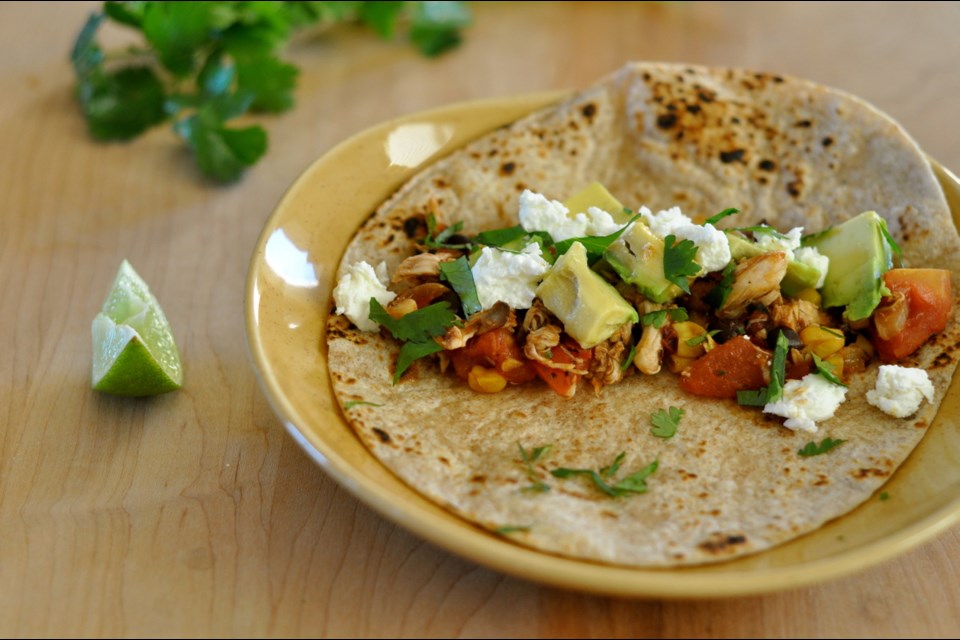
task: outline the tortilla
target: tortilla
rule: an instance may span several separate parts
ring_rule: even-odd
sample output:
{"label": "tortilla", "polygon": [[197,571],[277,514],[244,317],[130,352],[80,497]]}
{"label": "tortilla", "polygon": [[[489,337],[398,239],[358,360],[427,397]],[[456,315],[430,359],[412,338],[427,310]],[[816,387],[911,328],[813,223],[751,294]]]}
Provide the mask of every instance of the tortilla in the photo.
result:
{"label": "tortilla", "polygon": [[[390,381],[399,345],[389,336],[358,332],[344,317],[331,314],[327,335],[331,376],[340,405],[359,400],[380,406],[351,404],[343,413],[371,452],[404,481],[436,502],[489,530],[511,527],[510,539],[548,552],[620,565],[662,567],[714,562],[761,551],[815,529],[867,500],[908,456],[930,426],[957,364],[954,348],[960,338],[960,311],[956,304],[948,328],[902,364],[927,369],[937,396],[909,419],[892,418],[866,403],[865,392],[875,384],[877,364],[853,379],[845,404],[813,435],[793,432],[757,409],[685,394],[675,374],[634,375],[596,395],[585,384],[573,399],[563,399],[539,383],[509,388],[496,395],[477,394],[450,372],[442,374],[434,362],[418,361],[396,386]],[[443,222],[463,221],[466,234],[516,224],[518,194],[526,187],[560,201],[597,180],[629,208],[679,206],[690,216],[708,216],[730,206],[740,208],[736,226],[766,222],[783,231],[797,225],[816,232],[872,208],[885,218],[909,265],[945,268],[960,276],[960,243],[943,194],[922,151],[895,121],[853,96],[803,80],[742,70],[634,63],[567,100],[486,135],[416,175],[365,222],[345,252],[340,269],[360,260],[393,268],[415,249],[408,233],[435,199]],[[557,467],[598,469],[609,464],[624,451],[623,474],[660,461],[646,494],[611,499],[582,478],[557,479],[546,472]],[[666,440],[650,435],[650,414],[673,405],[686,411],[675,437]],[[550,444],[552,449],[534,465],[551,490],[533,493],[517,444],[529,451]],[[797,451],[808,442],[827,437],[846,441],[828,454],[802,458]]]}

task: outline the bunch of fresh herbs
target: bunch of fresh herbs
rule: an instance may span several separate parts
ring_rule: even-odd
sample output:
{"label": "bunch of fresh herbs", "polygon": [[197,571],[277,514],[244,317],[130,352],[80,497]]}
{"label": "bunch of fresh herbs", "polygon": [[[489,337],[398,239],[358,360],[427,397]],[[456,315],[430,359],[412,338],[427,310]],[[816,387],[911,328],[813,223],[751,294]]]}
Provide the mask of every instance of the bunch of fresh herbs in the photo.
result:
{"label": "bunch of fresh herbs", "polygon": [[[184,2],[128,1],[104,3],[103,10],[90,16],[74,44],[71,57],[77,81],[76,94],[93,138],[104,141],[129,140],[168,120],[193,153],[203,175],[220,182],[233,182],[264,155],[268,144],[266,131],[259,125],[229,126],[229,122],[249,113],[280,113],[293,107],[298,68],[280,56],[294,32],[305,27],[355,21],[368,26],[382,38],[393,38],[402,28],[412,44],[425,56],[435,56],[460,43],[460,30],[471,21],[464,2],[419,1],[347,2]],[[96,37],[107,20],[132,29],[140,33],[144,44],[121,51],[104,52]]]}

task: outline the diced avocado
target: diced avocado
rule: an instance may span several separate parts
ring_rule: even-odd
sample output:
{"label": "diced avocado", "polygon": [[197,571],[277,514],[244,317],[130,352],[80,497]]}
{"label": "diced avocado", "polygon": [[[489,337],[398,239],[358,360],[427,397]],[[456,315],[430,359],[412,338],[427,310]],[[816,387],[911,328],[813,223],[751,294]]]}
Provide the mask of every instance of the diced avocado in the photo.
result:
{"label": "diced avocado", "polygon": [[817,248],[820,253],[829,257],[830,264],[824,285],[821,289],[823,307],[846,306],[844,317],[850,321],[862,320],[869,317],[886,291],[882,277],[893,265],[893,253],[885,237],[886,223],[875,211],[867,211],[810,240],[809,245]]}
{"label": "diced avocado", "polygon": [[585,246],[576,241],[556,262],[536,291],[537,295],[548,309],[563,323],[566,333],[572,337],[584,348],[591,348],[606,340],[626,322],[638,322],[638,315],[635,309],[621,297],[614,287],[589,268]]}
{"label": "diced avocado", "polygon": [[604,258],[625,282],[634,286],[648,299],[657,303],[666,303],[683,293],[679,286],[666,279],[663,266],[664,250],[663,240],[657,236],[642,221],[637,221],[629,231],[608,247],[604,254]]}
{"label": "diced avocado", "polygon": [[[803,289],[815,288],[821,275],[819,270],[807,264],[790,259],[788,263],[786,274],[781,282],[781,289],[787,296],[796,297]],[[761,249],[755,244],[749,240],[733,233],[728,232],[727,237],[730,245],[731,255],[734,260],[753,257],[761,253]]]}
{"label": "diced avocado", "polygon": [[595,181],[563,202],[568,209],[571,215],[585,212],[591,207],[596,207],[610,214],[614,221],[618,223],[626,223],[630,218],[624,211],[624,206],[599,182]]}

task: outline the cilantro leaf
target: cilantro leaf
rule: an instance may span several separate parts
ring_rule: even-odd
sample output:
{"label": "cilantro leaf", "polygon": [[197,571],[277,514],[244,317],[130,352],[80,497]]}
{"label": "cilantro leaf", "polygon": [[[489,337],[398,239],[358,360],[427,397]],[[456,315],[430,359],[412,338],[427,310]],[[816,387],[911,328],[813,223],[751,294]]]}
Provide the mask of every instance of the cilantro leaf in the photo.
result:
{"label": "cilantro leaf", "polygon": [[231,182],[240,178],[245,168],[253,164],[265,153],[267,146],[267,138],[265,130],[257,124],[238,129],[226,127],[223,120],[217,112],[215,103],[207,103],[195,114],[176,123],[175,130],[187,143],[195,155],[198,166],[205,175],[216,179],[221,182]]}
{"label": "cilantro leaf", "polygon": [[404,342],[426,342],[444,334],[448,328],[457,322],[457,317],[450,309],[449,302],[438,302],[405,315],[399,319],[392,318],[375,298],[371,298],[369,318],[387,328],[393,337]]}
{"label": "cilantro leaf", "polygon": [[685,410],[672,406],[666,410],[660,409],[652,414],[650,420],[652,426],[651,431],[654,436],[666,439],[674,436],[680,421],[685,413]]}
{"label": "cilantro leaf", "polygon": [[349,402],[344,403],[344,410],[349,410],[357,406],[362,406],[381,407],[384,405],[377,403],[359,400],[347,401]]}
{"label": "cilantro leaf", "polygon": [[251,93],[254,97],[251,107],[252,110],[269,112],[280,112],[290,109],[295,101],[293,93],[299,71],[296,67],[273,56],[261,56],[247,60],[238,60],[236,64],[237,86],[238,91]]}
{"label": "cilantro leaf", "polygon": [[405,2],[401,1],[381,1],[377,2],[362,2],[359,11],[359,19],[373,29],[382,39],[389,39],[394,37],[397,19],[404,8]]}
{"label": "cilantro leaf", "polygon": [[532,484],[522,488],[523,491],[545,492],[550,490],[550,486],[541,480],[533,465],[542,457],[549,453],[552,444],[542,446],[534,448],[532,452],[528,452],[518,440],[517,445],[523,462],[525,466],[525,471]]}
{"label": "cilantro leaf", "polygon": [[151,68],[144,66],[130,66],[111,72],[96,71],[77,84],[77,95],[91,135],[98,140],[129,140],[166,119],[164,86]]}
{"label": "cilantro leaf", "polygon": [[900,247],[893,237],[888,228],[886,221],[882,217],[879,226],[881,235],[886,242],[890,247],[896,257],[897,263],[898,266],[902,266],[902,251]]}
{"label": "cilantro leaf", "polygon": [[147,41],[157,53],[160,61],[164,67],[177,76],[185,76],[195,69],[197,52],[208,41],[211,30],[215,27],[214,16],[217,2],[150,2],[145,5],[142,17],[142,30]]}
{"label": "cilantro leaf", "polygon": [[461,231],[463,226],[463,221],[459,221],[452,225],[446,227],[441,231],[437,232],[437,223],[434,214],[430,213],[427,217],[428,234],[424,240],[425,246],[432,249],[444,248],[453,249],[468,249],[470,245],[461,243],[457,244],[447,242],[449,238]]}
{"label": "cilantro leaf", "polygon": [[398,356],[393,378],[393,384],[396,384],[404,373],[414,361],[424,357],[443,350],[443,347],[433,340],[422,342],[405,342],[401,348]]}
{"label": "cilantro leaf", "polygon": [[446,1],[424,1],[414,3],[409,38],[421,53],[429,57],[434,57],[460,44],[461,40],[460,29],[467,26],[471,20],[471,15],[464,2]]}
{"label": "cilantro leaf", "polygon": [[644,327],[652,325],[657,329],[662,328],[668,316],[675,322],[681,322],[686,321],[689,317],[686,310],[682,307],[674,307],[666,309],[661,309],[649,312],[640,317],[641,323]]}
{"label": "cilantro leaf", "polygon": [[605,250],[623,234],[631,224],[638,220],[641,216],[637,214],[615,232],[604,236],[588,236],[571,238],[555,243],[556,256],[562,255],[567,252],[572,245],[577,242],[582,243],[587,252],[589,261],[592,262],[600,258]]}
{"label": "cilantro leaf", "polygon": [[482,307],[478,297],[475,283],[469,263],[466,257],[462,256],[453,261],[440,262],[440,278],[448,282],[460,298],[464,316],[468,317],[480,311]]}
{"label": "cilantro leaf", "polygon": [[813,441],[809,442],[802,448],[798,452],[800,456],[809,457],[823,454],[845,442],[843,439],[834,439],[827,437],[818,445]]}
{"label": "cilantro leaf", "polygon": [[611,497],[621,497],[632,493],[638,494],[647,492],[648,488],[645,481],[648,476],[655,472],[659,465],[659,461],[654,461],[642,469],[624,478],[615,484],[610,484],[606,481],[618,471],[625,457],[626,452],[621,452],[610,466],[604,467],[599,472],[589,469],[558,468],[551,470],[551,474],[556,478],[566,479],[578,476],[587,476],[598,490]]}
{"label": "cilantro leaf", "polygon": [[735,270],[737,265],[735,261],[731,260],[724,268],[721,273],[721,281],[706,295],[706,300],[713,308],[718,309],[723,306],[732,289]]}
{"label": "cilantro leaf", "polygon": [[500,247],[523,237],[528,234],[520,224],[512,227],[485,231],[478,234],[473,238],[474,242],[488,246],[495,247]]}
{"label": "cilantro leaf", "polygon": [[728,208],[706,219],[703,224],[710,224],[714,225],[721,220],[729,216],[734,215],[740,212],[737,208]]}
{"label": "cilantro leaf", "polygon": [[667,279],[678,286],[686,293],[690,293],[688,277],[695,276],[700,272],[701,268],[695,261],[698,249],[692,241],[685,239],[678,241],[672,233],[664,238],[664,254],[663,258],[664,274]]}
{"label": "cilantro leaf", "polygon": [[771,365],[769,385],[758,390],[737,390],[737,401],[740,406],[764,406],[768,403],[776,402],[782,398],[785,379],[785,371],[786,359],[789,348],[789,343],[784,331],[779,331]]}
{"label": "cilantro leaf", "polygon": [[626,372],[630,365],[633,361],[637,351],[638,346],[637,343],[631,343],[631,347],[625,359],[621,364],[621,372]]}
{"label": "cilantro leaf", "polygon": [[836,374],[836,368],[834,364],[823,360],[813,352],[812,354],[813,360],[818,373],[830,382],[837,385],[846,387],[847,386]]}
{"label": "cilantro leaf", "polygon": [[505,525],[495,529],[494,532],[501,535],[505,535],[510,533],[521,532],[525,532],[530,530],[532,528],[528,525]]}

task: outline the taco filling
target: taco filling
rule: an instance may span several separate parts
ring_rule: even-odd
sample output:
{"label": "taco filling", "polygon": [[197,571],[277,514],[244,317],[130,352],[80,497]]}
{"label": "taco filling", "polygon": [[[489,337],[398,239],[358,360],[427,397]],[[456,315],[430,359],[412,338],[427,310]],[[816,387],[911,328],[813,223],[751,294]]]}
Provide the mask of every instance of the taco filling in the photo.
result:
{"label": "taco filling", "polygon": [[890,118],[852,96],[799,79],[747,71],[635,62],[570,98],[481,137],[417,173],[364,222],[343,255],[326,329],[327,360],[336,397],[358,439],[397,476],[438,505],[522,545],[575,558],[632,566],[668,567],[728,560],[780,545],[854,509],[881,489],[930,428],[957,366],[960,314],[953,293],[960,276],[960,241],[936,174],[914,141]]}

